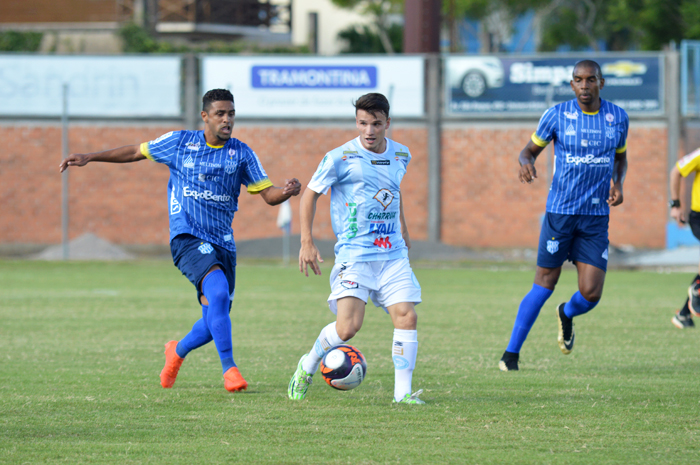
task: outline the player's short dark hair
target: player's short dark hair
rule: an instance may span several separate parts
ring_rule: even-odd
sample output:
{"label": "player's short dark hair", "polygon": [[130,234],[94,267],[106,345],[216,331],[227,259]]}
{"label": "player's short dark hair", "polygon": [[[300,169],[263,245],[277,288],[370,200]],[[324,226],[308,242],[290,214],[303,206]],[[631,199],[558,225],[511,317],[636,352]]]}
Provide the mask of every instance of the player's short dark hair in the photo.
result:
{"label": "player's short dark hair", "polygon": [[389,119],[389,114],[390,106],[389,102],[385,96],[379,93],[368,93],[358,98],[354,103],[357,114],[357,110],[363,110],[371,114],[376,117],[376,113],[379,112],[383,113]]}
{"label": "player's short dark hair", "polygon": [[572,74],[573,79],[573,73],[578,67],[583,66],[593,68],[597,77],[599,80],[603,79],[602,71],[600,66],[596,61],[585,59],[587,60],[581,60],[575,63]]}
{"label": "player's short dark hair", "polygon": [[205,93],[202,99],[203,104],[202,111],[206,112],[210,109],[213,102],[220,101],[228,101],[235,102],[232,94],[229,90],[225,89],[212,89]]}

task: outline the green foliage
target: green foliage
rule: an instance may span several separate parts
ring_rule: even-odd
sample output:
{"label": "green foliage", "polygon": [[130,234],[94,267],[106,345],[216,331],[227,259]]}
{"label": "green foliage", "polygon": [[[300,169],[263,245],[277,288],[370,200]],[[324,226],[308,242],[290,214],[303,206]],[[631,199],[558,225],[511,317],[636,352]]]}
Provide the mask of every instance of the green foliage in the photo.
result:
{"label": "green foliage", "polygon": [[34,52],[38,51],[44,34],[40,32],[28,32],[6,31],[4,32],[0,32],[0,51],[5,52]]}
{"label": "green foliage", "polygon": [[177,47],[166,41],[159,41],[150,36],[146,30],[139,26],[133,23],[127,23],[119,29],[119,34],[124,43],[124,47],[123,51],[126,53],[169,53],[184,52],[188,51],[186,47]]}
{"label": "green foliage", "polygon": [[189,52],[210,53],[258,53],[263,54],[268,53],[291,54],[289,53],[305,54],[309,53],[308,46],[299,47],[282,45],[262,46],[258,44],[241,41],[211,41],[195,44],[183,44],[177,45],[164,40],[155,40],[144,28],[132,23],[127,23],[120,29],[119,34],[124,41],[124,53],[185,53]]}
{"label": "green foliage", "polygon": [[[361,26],[350,26],[338,33],[338,37],[346,42],[346,46],[343,48],[342,53],[355,54],[371,53],[376,54],[386,53],[378,34],[373,31],[368,25]],[[394,24],[388,28],[387,32],[394,51],[400,53],[403,48],[403,26]]]}
{"label": "green foliage", "polygon": [[700,3],[696,0],[593,0],[586,2],[575,0],[562,0],[550,5],[551,11],[544,16],[544,30],[542,40],[542,51],[551,51],[563,44],[569,45],[574,51],[591,47],[595,49],[598,41],[604,42],[606,50],[621,51],[638,49],[647,50],[660,50],[672,41],[678,43],[685,39],[700,39]]}
{"label": "green foliage", "polygon": [[[356,10],[361,14],[372,17],[377,31],[376,35],[382,48],[379,52],[393,53],[402,49],[402,44],[398,48],[394,45],[395,37],[398,32],[394,26],[389,24],[389,15],[403,11],[403,0],[331,0],[334,4],[342,8]],[[340,37],[350,42],[350,48],[354,47],[356,42],[361,50],[372,46],[372,38],[367,34],[372,34],[365,26],[364,31],[359,31],[356,36],[350,28],[345,30],[345,37]],[[389,31],[393,28],[394,37],[390,35],[393,33]]]}
{"label": "green foliage", "polygon": [[589,314],[576,319],[576,349],[564,357],[557,348],[555,305],[568,299],[576,288],[576,272],[566,268],[555,292],[542,311],[523,348],[519,373],[499,373],[496,363],[505,349],[520,299],[531,288],[534,265],[523,270],[503,264],[475,268],[413,263],[423,290],[423,302],[419,306],[419,349],[413,389],[424,389],[425,406],[392,406],[394,371],[390,352],[392,327],[389,317],[369,303],[362,329],[352,341],[368,359],[368,376],[360,388],[347,392],[333,391],[317,376],[304,402],[287,400],[287,384],[301,354],[310,349],[321,328],[334,318],[326,306],[331,259],[322,269],[325,276],[305,278],[293,267],[241,261],[238,268],[236,296],[232,308],[234,357],[250,386],[246,393],[232,394],[225,392],[217,353],[212,343],[189,354],[172,389],[161,389],[158,380],[165,341],[181,338],[201,314],[192,286],[169,261],[114,263],[51,263],[31,261],[0,262],[1,303],[0,308],[0,463],[123,463],[380,464],[510,464],[697,464],[700,433],[700,404],[693,388],[697,383],[697,330],[677,330],[670,321],[674,309],[683,303],[691,274],[618,271],[608,273],[603,301]]}

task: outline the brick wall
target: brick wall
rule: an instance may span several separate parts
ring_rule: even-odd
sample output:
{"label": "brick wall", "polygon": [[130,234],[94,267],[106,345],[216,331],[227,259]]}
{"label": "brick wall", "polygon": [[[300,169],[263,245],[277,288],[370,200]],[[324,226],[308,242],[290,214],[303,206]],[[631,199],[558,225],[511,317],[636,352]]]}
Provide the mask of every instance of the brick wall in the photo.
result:
{"label": "brick wall", "polygon": [[[539,179],[531,185],[521,185],[517,178],[517,156],[536,126],[536,121],[516,124],[485,124],[452,123],[444,128],[442,140],[442,238],[446,244],[474,247],[534,247],[537,242],[540,218],[544,211],[548,179],[543,152],[538,163]],[[148,161],[119,165],[96,163],[69,171],[70,238],[90,232],[117,244],[166,244],[168,240],[167,168]],[[55,244],[61,241],[61,177],[57,170],[61,155],[61,126],[41,123],[34,125],[0,125],[0,140],[4,141],[0,156],[0,244]],[[665,243],[667,173],[665,128],[658,124],[632,122],[628,146],[629,168],[623,205],[612,210],[610,236],[613,245],[629,244],[638,247],[662,248]],[[280,125],[238,123],[234,131],[236,137],[246,142],[256,151],[274,184],[280,185],[287,177],[296,177],[306,184],[326,151],[356,136],[354,124]],[[411,148],[413,159],[402,185],[408,226],[414,240],[427,240],[427,131],[423,126],[394,123],[392,137]],[[69,129],[70,152],[92,152],[153,139],[174,128],[170,126],[76,124]],[[277,236],[281,233],[276,227],[277,207],[268,207],[260,197],[242,193],[233,226],[237,240]],[[328,197],[319,200],[314,231],[318,238],[332,238]],[[292,203],[294,217],[293,234],[299,234],[297,197]]]}
{"label": "brick wall", "polygon": [[0,23],[41,23],[48,22],[52,23],[67,22],[111,22],[125,19],[119,10],[118,3],[114,0],[25,0],[19,1],[7,0],[0,2]]}

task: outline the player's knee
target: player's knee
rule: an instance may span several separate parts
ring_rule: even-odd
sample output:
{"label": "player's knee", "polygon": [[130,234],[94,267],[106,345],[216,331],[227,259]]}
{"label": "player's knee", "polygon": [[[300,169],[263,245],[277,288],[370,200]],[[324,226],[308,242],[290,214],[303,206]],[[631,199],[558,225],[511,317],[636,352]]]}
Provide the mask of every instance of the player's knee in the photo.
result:
{"label": "player's knee", "polygon": [[586,288],[583,288],[579,290],[583,298],[589,302],[597,302],[601,299],[602,295],[602,288],[594,287],[590,287]]}
{"label": "player's knee", "polygon": [[406,329],[411,330],[416,329],[417,325],[417,314],[414,309],[397,318],[397,324],[394,326],[398,329]]}
{"label": "player's knee", "polygon": [[210,306],[214,306],[221,305],[225,306],[226,310],[228,311],[229,296],[227,279],[224,279],[212,286],[205,286],[204,294]]}
{"label": "player's knee", "polygon": [[547,289],[553,290],[556,286],[558,282],[560,275],[560,268],[554,269],[538,267],[536,273],[534,282],[538,285]]}
{"label": "player's knee", "polygon": [[392,320],[395,328],[399,329],[412,330],[416,329],[417,325],[417,314],[413,305],[407,305],[405,306],[401,306],[393,310]]}

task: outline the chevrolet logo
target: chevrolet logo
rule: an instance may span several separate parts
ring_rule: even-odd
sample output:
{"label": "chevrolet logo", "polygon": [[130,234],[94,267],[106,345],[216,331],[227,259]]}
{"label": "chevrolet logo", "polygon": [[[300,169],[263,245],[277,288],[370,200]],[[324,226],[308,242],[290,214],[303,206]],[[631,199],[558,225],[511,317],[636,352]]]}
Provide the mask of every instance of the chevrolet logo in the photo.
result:
{"label": "chevrolet logo", "polygon": [[602,67],[603,76],[611,75],[618,77],[628,77],[637,74],[644,74],[647,70],[647,66],[642,63],[637,63],[630,61],[626,61],[622,60],[617,62],[604,64]]}

